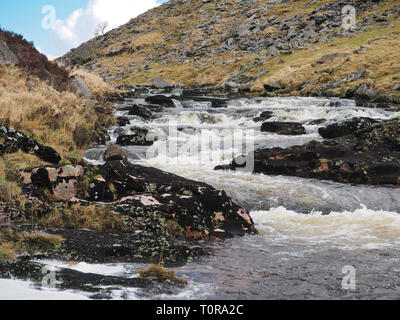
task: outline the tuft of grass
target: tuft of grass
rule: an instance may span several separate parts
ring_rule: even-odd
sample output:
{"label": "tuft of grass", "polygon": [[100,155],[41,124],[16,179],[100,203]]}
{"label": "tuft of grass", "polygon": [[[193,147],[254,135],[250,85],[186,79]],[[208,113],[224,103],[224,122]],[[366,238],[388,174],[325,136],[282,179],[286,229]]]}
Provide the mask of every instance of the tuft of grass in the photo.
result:
{"label": "tuft of grass", "polygon": [[0,263],[11,262],[15,261],[19,255],[28,253],[29,254],[45,251],[49,251],[58,248],[64,240],[62,237],[58,236],[42,234],[35,232],[30,233],[24,231],[22,232],[9,228],[0,231]]}
{"label": "tuft of grass", "polygon": [[166,223],[166,228],[171,240],[175,240],[179,239],[183,237],[185,233],[183,228],[174,220],[167,220]]}
{"label": "tuft of grass", "polygon": [[167,270],[162,266],[160,264],[156,265],[155,264],[151,264],[147,270],[140,270],[138,275],[142,278],[152,278],[160,280],[169,280],[176,281],[183,284],[187,285],[187,280],[176,277],[175,273],[177,273],[173,270]]}
{"label": "tuft of grass", "polygon": [[129,226],[125,225],[123,218],[115,213],[110,208],[91,205],[85,206],[77,204],[69,207],[54,208],[38,221],[40,225],[46,228],[60,228],[83,229],[87,229],[101,232],[124,231],[129,230]]}

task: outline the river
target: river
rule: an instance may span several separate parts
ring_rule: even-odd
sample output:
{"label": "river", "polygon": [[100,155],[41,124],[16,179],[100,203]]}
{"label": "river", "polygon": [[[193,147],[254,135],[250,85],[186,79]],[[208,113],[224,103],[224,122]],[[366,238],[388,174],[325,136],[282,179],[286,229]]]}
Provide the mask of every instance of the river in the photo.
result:
{"label": "river", "polygon": [[[186,101],[180,103],[176,102],[177,108],[166,109],[149,122],[130,115],[131,125],[147,128],[153,136],[158,137],[150,153],[148,147],[126,147],[132,162],[147,166],[152,166],[190,179],[205,182],[219,189],[223,189],[238,203],[250,211],[260,235],[232,239],[211,245],[211,254],[177,269],[177,275],[188,280],[188,286],[177,293],[159,296],[144,296],[137,290],[122,288],[113,291],[112,298],[119,299],[352,299],[396,299],[400,297],[400,189],[395,187],[354,185],[284,176],[270,176],[248,172],[214,171],[216,165],[229,163],[238,153],[261,147],[287,147],[321,139],[318,133],[319,127],[354,117],[369,117],[380,120],[386,120],[400,115],[388,110],[357,107],[352,100],[340,100],[340,106],[335,106],[331,99],[317,98],[278,98],[240,99],[230,101],[227,108],[212,108],[210,103]],[[43,264],[75,269],[85,272],[116,275],[125,277],[135,275],[144,265],[120,264],[92,265],[83,263],[73,266],[57,261],[39,261]],[[261,123],[252,120],[264,111],[271,111],[274,115],[268,121],[301,122],[307,130],[306,134],[299,136],[286,136],[260,132]],[[86,160],[100,164],[104,150],[102,146],[88,150],[85,154]],[[355,287],[347,288],[341,284],[349,269],[353,271]],[[110,130],[113,143],[122,130],[129,131],[130,126],[122,128],[115,127]],[[65,292],[65,298],[88,298],[84,292]],[[180,129],[165,141],[162,137],[168,135],[171,126]],[[124,106],[143,101],[127,99]],[[234,137],[243,137],[241,143],[236,144]],[[117,111],[116,116],[126,115],[126,111]],[[313,120],[327,120],[317,126]],[[178,151],[169,149],[174,142]],[[26,286],[33,290],[29,283],[20,283]]]}

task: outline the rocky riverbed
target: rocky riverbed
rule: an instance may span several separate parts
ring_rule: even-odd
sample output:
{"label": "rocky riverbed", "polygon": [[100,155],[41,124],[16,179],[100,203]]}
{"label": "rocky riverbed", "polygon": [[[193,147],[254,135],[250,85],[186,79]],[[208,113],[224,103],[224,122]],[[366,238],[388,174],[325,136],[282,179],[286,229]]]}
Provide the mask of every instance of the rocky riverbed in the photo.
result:
{"label": "rocky riverbed", "polygon": [[[395,247],[400,206],[397,184],[397,138],[398,111],[358,107],[354,101],[319,98],[277,98],[233,99],[195,94],[183,96],[177,92],[169,94],[151,90],[143,97],[138,97],[137,93],[115,104],[115,115],[120,125],[109,129],[109,146],[95,146],[85,152],[85,163],[74,165],[57,164],[22,171],[24,193],[29,196],[27,217],[41,220],[35,227],[48,234],[61,236],[65,241],[53,250],[32,254],[13,264],[3,265],[0,270],[2,277],[29,281],[17,284],[31,286],[32,290],[42,285],[42,267],[55,268],[58,281],[55,290],[80,298],[114,298],[121,299],[144,298],[288,298],[292,297],[319,298],[375,297],[381,292],[390,297],[397,292],[396,288],[386,288],[386,284],[394,279],[396,272],[392,267],[397,254]],[[341,275],[341,268],[348,264],[365,264],[377,272],[382,266],[389,269],[383,280],[360,266],[360,277],[369,281],[354,292],[344,292],[336,278]],[[177,275],[189,281],[187,287],[179,282],[142,279],[137,275],[149,262],[157,263],[160,259],[177,270]],[[54,228],[54,219],[79,214],[82,208],[92,208],[101,216],[103,224],[96,230],[70,227],[76,222],[63,220],[64,226]],[[213,170],[217,165],[221,169],[240,169],[232,158],[254,151],[255,166],[253,171]],[[324,140],[322,136],[328,131],[336,137]],[[263,130],[268,124],[284,130]],[[239,132],[242,136],[240,145],[233,143]],[[32,224],[20,225],[21,230],[31,230]],[[295,130],[302,129],[294,134],[288,131],[293,122]]]}

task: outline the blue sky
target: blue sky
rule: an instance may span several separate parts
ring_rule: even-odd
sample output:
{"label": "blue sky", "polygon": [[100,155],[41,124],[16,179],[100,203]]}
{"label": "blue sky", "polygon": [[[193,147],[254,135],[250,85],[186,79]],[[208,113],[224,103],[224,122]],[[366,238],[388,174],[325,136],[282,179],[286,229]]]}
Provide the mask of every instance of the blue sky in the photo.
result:
{"label": "blue sky", "polygon": [[[33,41],[36,47],[49,56],[59,56],[65,53],[70,49],[89,39],[93,35],[95,26],[100,22],[107,21],[111,28],[125,23],[131,18],[159,4],[166,2],[168,0],[0,0],[0,26],[4,29],[13,31],[22,34],[28,41]],[[55,18],[57,23],[53,29],[46,30],[42,26],[42,21],[45,16],[42,12],[42,8],[48,5],[54,6],[56,14]]]}

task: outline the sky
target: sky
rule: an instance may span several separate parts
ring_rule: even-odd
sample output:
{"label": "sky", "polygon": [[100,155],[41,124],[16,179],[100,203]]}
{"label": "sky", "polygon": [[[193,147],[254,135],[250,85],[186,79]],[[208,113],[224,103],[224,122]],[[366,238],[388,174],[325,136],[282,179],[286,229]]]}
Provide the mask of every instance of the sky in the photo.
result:
{"label": "sky", "polygon": [[0,27],[6,30],[15,32],[23,35],[28,41],[32,41],[37,49],[51,58],[57,57],[66,53],[72,48],[74,48],[93,37],[97,26],[105,22],[108,23],[107,31],[126,23],[131,19],[152,8],[167,1],[168,0],[0,0]]}

